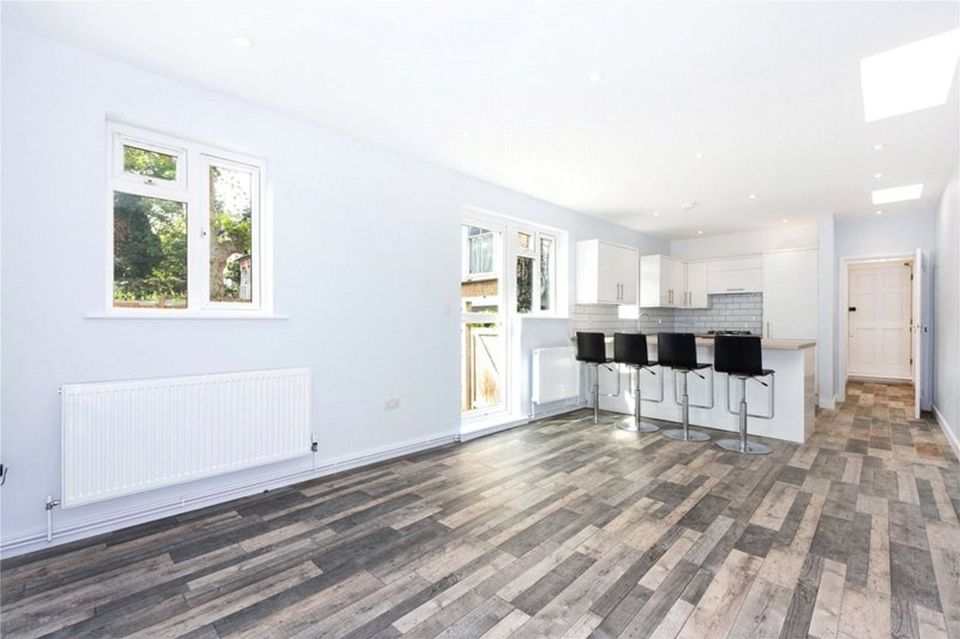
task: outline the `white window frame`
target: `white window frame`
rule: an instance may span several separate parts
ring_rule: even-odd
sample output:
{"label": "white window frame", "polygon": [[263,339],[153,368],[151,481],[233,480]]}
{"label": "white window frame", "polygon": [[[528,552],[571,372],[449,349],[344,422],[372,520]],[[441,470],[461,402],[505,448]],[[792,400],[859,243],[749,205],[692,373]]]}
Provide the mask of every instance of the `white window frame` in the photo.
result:
{"label": "white window frame", "polygon": [[[470,260],[469,251],[462,251],[461,274],[462,281],[468,281],[483,280],[493,278],[499,276],[499,263],[502,257],[500,253],[500,248],[495,242],[493,246],[492,264],[493,270],[489,272],[470,273]],[[466,229],[462,229],[462,242],[469,244],[470,237],[466,233]],[[465,224],[470,224],[466,221]]]}
{"label": "white window frame", "polygon": [[[262,159],[114,122],[107,122],[107,220],[105,312],[92,317],[169,318],[254,318],[273,317],[272,211],[269,202],[266,174],[266,164]],[[130,194],[184,202],[187,209],[187,266],[188,280],[186,309],[114,307],[114,250],[113,239],[114,217],[114,195],[117,191]],[[213,302],[209,295],[209,204],[210,200],[208,172],[211,165],[252,172],[251,248],[253,263],[253,299],[249,302]],[[123,170],[123,144],[177,156],[177,180],[170,181],[132,174]]]}

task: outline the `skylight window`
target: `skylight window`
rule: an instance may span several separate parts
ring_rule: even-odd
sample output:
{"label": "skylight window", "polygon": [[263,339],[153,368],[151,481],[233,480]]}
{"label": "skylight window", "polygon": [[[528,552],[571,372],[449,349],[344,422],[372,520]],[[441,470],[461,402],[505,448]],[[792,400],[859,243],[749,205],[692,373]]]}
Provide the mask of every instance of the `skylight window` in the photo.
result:
{"label": "skylight window", "polygon": [[861,74],[865,119],[870,122],[944,104],[948,99],[960,56],[960,29],[956,29],[930,37],[861,59]]}
{"label": "skylight window", "polygon": [[873,204],[883,204],[918,199],[922,196],[923,186],[921,183],[907,185],[876,190],[872,191],[872,200]]}

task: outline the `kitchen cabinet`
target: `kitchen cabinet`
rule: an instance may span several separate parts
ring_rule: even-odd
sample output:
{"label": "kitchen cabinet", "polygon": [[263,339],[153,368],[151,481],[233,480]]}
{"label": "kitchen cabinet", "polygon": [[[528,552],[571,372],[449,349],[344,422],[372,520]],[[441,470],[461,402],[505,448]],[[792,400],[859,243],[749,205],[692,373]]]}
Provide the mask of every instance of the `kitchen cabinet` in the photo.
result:
{"label": "kitchen cabinet", "polygon": [[636,249],[627,246],[596,240],[579,241],[576,246],[576,300],[578,304],[597,304],[628,305],[637,303],[638,265],[638,253]]}
{"label": "kitchen cabinet", "polygon": [[707,266],[707,262],[688,262],[686,265],[686,276],[687,308],[708,308],[708,297]]}
{"label": "kitchen cabinet", "polygon": [[780,339],[818,339],[818,249],[778,251],[764,254],[762,259],[763,281],[763,324],[764,337]]}
{"label": "kitchen cabinet", "polygon": [[707,263],[707,294],[754,293],[763,292],[763,260],[761,256],[711,261]]}
{"label": "kitchen cabinet", "polygon": [[687,263],[681,260],[660,254],[641,256],[640,261],[640,308],[707,308],[706,271],[706,263]]}

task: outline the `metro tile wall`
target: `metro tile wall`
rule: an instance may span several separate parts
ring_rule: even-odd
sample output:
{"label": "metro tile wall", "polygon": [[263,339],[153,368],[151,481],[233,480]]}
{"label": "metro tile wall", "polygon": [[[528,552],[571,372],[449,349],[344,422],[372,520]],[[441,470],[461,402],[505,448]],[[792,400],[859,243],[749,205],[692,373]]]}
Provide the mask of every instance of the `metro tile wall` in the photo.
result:
{"label": "metro tile wall", "polygon": [[745,294],[713,295],[709,296],[710,307],[706,309],[642,309],[640,319],[619,319],[616,306],[592,305],[574,305],[571,315],[572,331],[596,331],[610,334],[619,331],[631,332],[639,330],[646,333],[667,332],[689,332],[700,333],[715,329],[738,330],[748,330],[757,335],[762,334],[762,293],[743,293]]}

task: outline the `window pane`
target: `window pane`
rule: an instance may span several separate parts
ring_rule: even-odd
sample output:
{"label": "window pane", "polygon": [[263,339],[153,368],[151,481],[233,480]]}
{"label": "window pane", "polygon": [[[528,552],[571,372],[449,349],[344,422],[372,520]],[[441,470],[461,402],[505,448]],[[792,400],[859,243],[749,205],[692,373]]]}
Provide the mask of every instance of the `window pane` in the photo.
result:
{"label": "window pane", "polygon": [[517,237],[517,244],[520,249],[527,250],[532,250],[532,235],[528,233],[524,232],[518,232]]}
{"label": "window pane", "polygon": [[541,310],[550,310],[552,303],[553,259],[553,238],[545,236],[541,236],[540,241],[540,306]]}
{"label": "window pane", "polygon": [[209,168],[210,209],[210,301],[215,302],[251,302],[253,297],[252,212],[252,173],[215,166]]}
{"label": "window pane", "polygon": [[468,244],[469,258],[468,262],[469,270],[469,274],[488,274],[493,272],[494,256],[494,240],[492,232],[476,227],[470,227],[468,231]]}
{"label": "window pane", "polygon": [[532,311],[533,293],[533,274],[534,262],[533,258],[521,256],[517,258],[517,313],[528,313]]}
{"label": "window pane", "polygon": [[133,146],[123,145],[123,159],[125,172],[174,182],[177,178],[177,159],[175,155],[166,154]]}
{"label": "window pane", "polygon": [[114,192],[114,307],[183,308],[187,307],[187,220],[185,203],[162,199]]}

